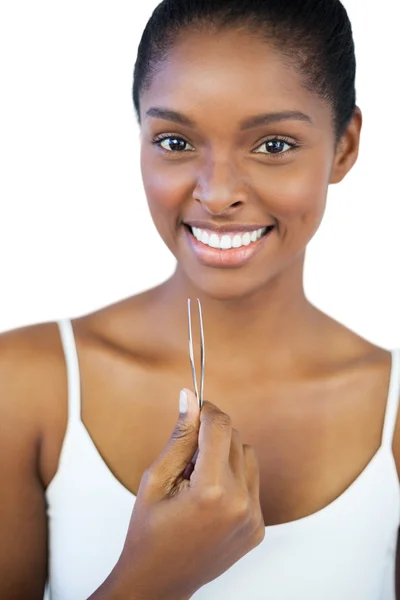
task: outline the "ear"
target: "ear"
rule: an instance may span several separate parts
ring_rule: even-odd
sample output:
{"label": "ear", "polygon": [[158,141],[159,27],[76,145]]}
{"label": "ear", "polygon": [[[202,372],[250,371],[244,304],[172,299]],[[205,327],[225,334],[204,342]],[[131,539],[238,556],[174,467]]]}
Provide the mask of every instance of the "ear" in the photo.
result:
{"label": "ear", "polygon": [[360,109],[356,106],[351,121],[345,133],[344,133],[337,146],[337,147],[331,172],[330,184],[340,183],[354,165],[358,157],[362,124],[362,114]]}

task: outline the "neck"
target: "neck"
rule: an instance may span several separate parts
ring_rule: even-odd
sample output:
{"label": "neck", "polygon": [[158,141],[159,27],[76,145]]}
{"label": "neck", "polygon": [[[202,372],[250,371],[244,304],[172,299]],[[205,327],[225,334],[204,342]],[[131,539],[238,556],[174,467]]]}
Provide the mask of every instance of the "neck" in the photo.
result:
{"label": "neck", "polygon": [[161,288],[161,298],[164,317],[163,322],[168,324],[166,334],[174,336],[178,343],[187,343],[187,299],[192,298],[192,319],[195,347],[199,346],[199,334],[196,297],[200,299],[202,307],[206,354],[209,361],[214,360],[218,363],[245,358],[247,363],[263,361],[272,371],[299,362],[316,340],[321,314],[306,298],[303,287],[303,272],[304,256],[301,261],[294,263],[252,294],[238,299],[219,300],[206,295],[196,288],[178,268],[174,274]]}

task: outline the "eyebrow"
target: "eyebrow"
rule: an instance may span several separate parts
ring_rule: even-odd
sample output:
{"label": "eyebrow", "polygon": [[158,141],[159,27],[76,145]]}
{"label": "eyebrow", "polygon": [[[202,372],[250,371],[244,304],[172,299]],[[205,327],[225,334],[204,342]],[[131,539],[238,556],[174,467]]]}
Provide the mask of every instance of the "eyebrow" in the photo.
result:
{"label": "eyebrow", "polygon": [[[240,131],[247,130],[262,125],[267,125],[273,123],[289,120],[296,120],[306,122],[312,124],[312,120],[311,117],[299,111],[282,111],[284,112],[267,113],[255,115],[245,119],[240,124]],[[196,123],[191,119],[179,112],[161,107],[151,107],[146,113],[147,116],[175,122],[195,129]]]}

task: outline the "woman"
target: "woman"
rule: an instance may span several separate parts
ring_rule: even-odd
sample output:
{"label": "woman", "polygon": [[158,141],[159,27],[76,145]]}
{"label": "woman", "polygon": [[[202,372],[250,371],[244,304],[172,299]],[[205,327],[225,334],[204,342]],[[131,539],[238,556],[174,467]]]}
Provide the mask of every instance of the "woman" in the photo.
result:
{"label": "woman", "polygon": [[[174,276],[161,286],[82,318],[38,325],[3,334],[0,343],[0,455],[1,501],[0,598],[5,599],[42,598],[47,573],[52,600],[108,599],[157,600],[207,599],[340,600],[394,600],[395,562],[400,502],[399,490],[400,442],[397,409],[400,387],[400,356],[371,344],[317,309],[305,296],[303,285],[304,252],[322,220],[329,185],[341,182],[357,160],[362,118],[355,101],[355,61],[351,26],[340,0],[217,0],[164,0],[153,13],[141,40],[135,70],[133,96],[141,131],[141,167],[146,194],[157,230],[178,261]],[[201,298],[206,340],[206,401],[200,412],[193,391],[187,349],[186,298]],[[178,414],[177,391],[182,388]]]}

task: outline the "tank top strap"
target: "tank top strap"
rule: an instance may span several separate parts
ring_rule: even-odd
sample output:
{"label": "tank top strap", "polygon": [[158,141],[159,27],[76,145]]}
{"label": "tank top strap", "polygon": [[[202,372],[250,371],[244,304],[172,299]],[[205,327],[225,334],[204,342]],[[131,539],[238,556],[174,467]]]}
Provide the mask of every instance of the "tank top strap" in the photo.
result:
{"label": "tank top strap", "polygon": [[392,350],[392,363],[390,379],[387,402],[382,438],[382,445],[387,447],[391,450],[392,446],[397,417],[400,392],[400,348]]}
{"label": "tank top strap", "polygon": [[61,339],[65,357],[67,374],[68,398],[68,422],[75,420],[81,420],[81,398],[80,381],[79,364],[73,328],[70,319],[62,319],[57,321],[60,332]]}

